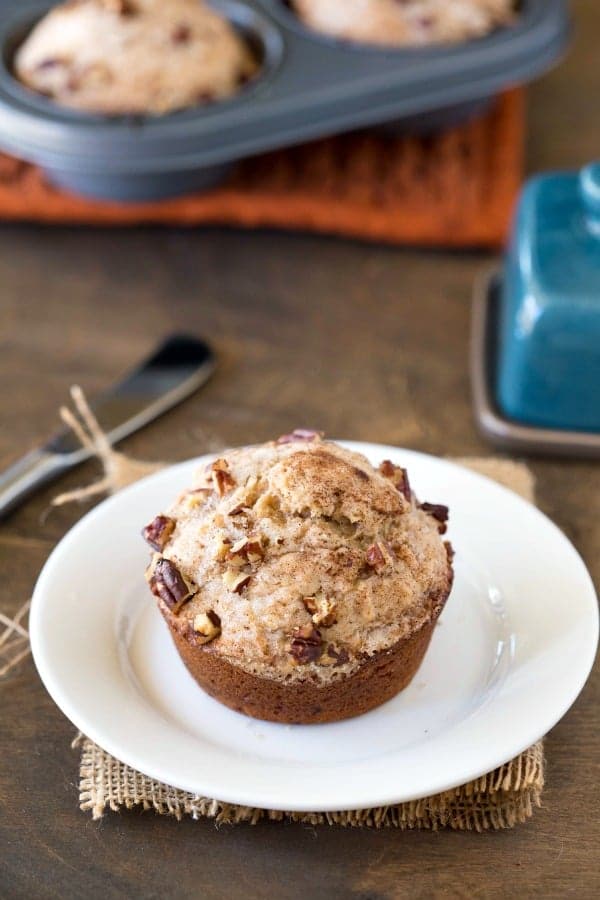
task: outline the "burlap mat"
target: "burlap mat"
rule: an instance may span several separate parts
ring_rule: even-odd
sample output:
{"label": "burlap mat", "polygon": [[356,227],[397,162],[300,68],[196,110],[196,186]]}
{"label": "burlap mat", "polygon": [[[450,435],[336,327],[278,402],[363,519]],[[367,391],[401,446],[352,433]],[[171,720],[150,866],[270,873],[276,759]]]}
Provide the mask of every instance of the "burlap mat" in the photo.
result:
{"label": "burlap mat", "polygon": [[121,204],[84,200],[53,188],[37,168],[6,156],[0,156],[0,219],[100,225],[129,225],[145,223],[185,225],[212,224],[305,230],[394,243],[456,247],[473,246],[498,247],[504,243],[514,202],[522,180],[524,133],[524,103],[522,90],[514,90],[497,99],[487,114],[461,126],[429,138],[383,136],[376,131],[346,135],[246,160],[238,166],[227,183],[216,190],[161,202],[145,204]]}
{"label": "burlap mat", "polygon": [[[107,809],[115,811],[140,807],[180,819],[184,816],[213,819],[218,823],[256,823],[263,819],[278,821],[286,819],[313,825],[326,824],[330,825],[437,829],[442,827],[472,831],[509,828],[526,821],[541,804],[545,767],[542,741],[492,772],[457,788],[419,800],[371,809],[325,813],[307,813],[283,812],[235,805],[183,791],[154,780],[121,762],[80,733],[72,745],[81,748],[79,794],[80,809],[91,812],[94,819],[101,818]],[[72,393],[77,415],[62,407],[62,419],[75,431],[81,442],[98,457],[104,467],[104,477],[94,484],[55,498],[54,503],[60,505],[75,500],[82,500],[104,491],[112,493],[148,474],[161,468],[163,464],[133,460],[113,450],[100,430],[80,390],[74,387]],[[503,484],[530,501],[534,500],[534,483],[531,471],[523,464],[496,458],[466,458],[454,460]],[[23,621],[28,603],[11,619],[0,613],[7,630],[0,636],[0,653],[9,648],[8,658],[0,674],[13,670],[28,653],[28,635]]]}

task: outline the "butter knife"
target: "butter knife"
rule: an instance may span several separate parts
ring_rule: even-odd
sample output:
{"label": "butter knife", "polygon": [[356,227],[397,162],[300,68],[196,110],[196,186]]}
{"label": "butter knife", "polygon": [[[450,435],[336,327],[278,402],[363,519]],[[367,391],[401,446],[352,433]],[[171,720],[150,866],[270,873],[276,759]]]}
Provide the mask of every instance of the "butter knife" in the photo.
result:
{"label": "butter knife", "polygon": [[[167,339],[143,362],[110,390],[90,404],[95,416],[111,444],[115,444],[143,427],[188,397],[208,380],[214,371],[216,363],[212,349],[203,341],[187,335],[173,335]],[[82,447],[70,430],[64,429],[57,433],[43,446],[33,450],[0,474],[0,519],[41,486],[89,458],[90,451]]]}

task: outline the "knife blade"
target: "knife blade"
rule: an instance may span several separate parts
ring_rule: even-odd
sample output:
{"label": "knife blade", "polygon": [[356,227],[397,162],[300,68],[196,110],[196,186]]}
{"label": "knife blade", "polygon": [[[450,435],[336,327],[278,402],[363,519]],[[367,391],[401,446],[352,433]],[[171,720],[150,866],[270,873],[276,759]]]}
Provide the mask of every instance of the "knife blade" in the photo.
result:
{"label": "knife blade", "polygon": [[[188,335],[173,335],[160,344],[151,355],[108,391],[89,404],[110,444],[115,444],[146,425],[181,402],[206,383],[216,368],[215,357],[208,343]],[[89,450],[82,447],[71,430],[63,429],[55,434],[47,443],[27,454],[0,475],[0,518],[4,517],[36,489],[89,458],[91,454]]]}

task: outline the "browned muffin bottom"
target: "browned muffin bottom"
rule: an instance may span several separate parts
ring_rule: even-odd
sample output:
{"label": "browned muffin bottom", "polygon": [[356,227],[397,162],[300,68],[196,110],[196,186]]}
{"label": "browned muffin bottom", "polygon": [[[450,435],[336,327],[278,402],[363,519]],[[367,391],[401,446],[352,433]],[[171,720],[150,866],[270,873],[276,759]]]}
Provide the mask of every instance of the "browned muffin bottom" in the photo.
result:
{"label": "browned muffin bottom", "polygon": [[326,441],[314,432],[298,431],[266,445],[229,451],[202,470],[192,488],[182,494],[167,514],[158,516],[143,532],[155,552],[146,576],[183,661],[199,684],[222,703],[254,717],[289,723],[334,721],[363,713],[392,697],[409,683],[419,666],[452,585],[452,550],[439,536],[446,531],[447,508],[416,502],[405,470],[386,461],[376,470],[364,457]]}

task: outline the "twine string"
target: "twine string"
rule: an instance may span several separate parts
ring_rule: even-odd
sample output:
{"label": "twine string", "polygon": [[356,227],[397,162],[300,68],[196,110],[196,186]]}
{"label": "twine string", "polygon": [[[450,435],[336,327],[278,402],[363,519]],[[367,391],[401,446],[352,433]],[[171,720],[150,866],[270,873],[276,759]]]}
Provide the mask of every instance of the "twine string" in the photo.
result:
{"label": "twine string", "polygon": [[136,460],[115,451],[91,409],[83,391],[77,384],[69,389],[76,413],[64,405],[60,409],[61,419],[75,434],[84,448],[102,464],[103,476],[92,484],[59,494],[52,501],[52,506],[57,507],[73,502],[80,502],[106,492],[112,494],[134,481],[163,467],[163,463],[154,463]]}
{"label": "twine string", "polygon": [[[80,502],[106,492],[113,493],[132,482],[163,467],[163,463],[155,463],[132,459],[114,450],[92,411],[83,391],[77,384],[70,388],[70,394],[75,410],[63,405],[60,409],[60,418],[73,432],[83,447],[102,464],[103,474],[101,478],[89,485],[59,494],[51,502],[52,507],[59,507],[71,502]],[[0,611],[0,623],[4,628],[0,635],[0,680],[12,673],[30,655],[29,632],[22,622],[31,607],[28,599],[12,617]]]}

